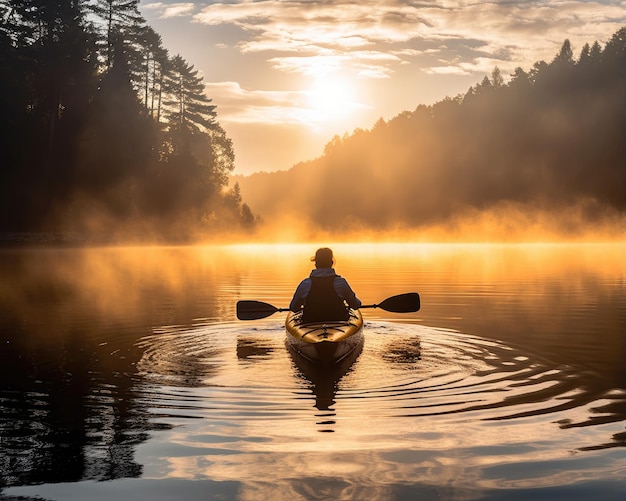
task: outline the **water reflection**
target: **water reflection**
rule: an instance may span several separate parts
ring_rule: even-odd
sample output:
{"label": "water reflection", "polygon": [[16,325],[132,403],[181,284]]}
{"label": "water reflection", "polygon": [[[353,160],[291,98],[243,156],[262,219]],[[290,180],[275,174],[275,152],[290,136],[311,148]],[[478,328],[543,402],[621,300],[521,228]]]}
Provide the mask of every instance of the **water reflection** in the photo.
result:
{"label": "water reflection", "polygon": [[[365,346],[334,372],[319,372],[293,356],[284,345],[285,333],[281,316],[252,323],[235,322],[234,307],[237,299],[252,298],[286,306],[297,280],[308,271],[309,247],[264,249],[197,248],[0,251],[0,488],[5,495],[31,495],[55,499],[53,483],[69,482],[57,499],[86,499],[97,493],[109,499],[123,492],[128,500],[148,491],[153,499],[165,499],[177,486],[187,499],[201,499],[196,483],[227,497],[256,498],[260,492],[275,499],[366,497],[370,499],[403,499],[418,495],[475,499],[503,490],[558,490],[575,499],[578,486],[586,493],[614,493],[624,486],[626,382],[626,267],[622,247],[560,249],[410,247],[391,250],[335,246],[342,270],[366,302],[409,290],[420,290],[424,305],[417,315],[396,315],[368,309]],[[95,484],[90,479],[116,482]]]}
{"label": "water reflection", "polygon": [[130,345],[118,345],[112,353],[107,344],[92,344],[79,335],[66,339],[55,347],[30,345],[28,337],[22,334],[4,343],[0,371],[0,406],[2,418],[0,422],[2,484],[12,485],[91,478],[105,480],[141,474],[142,466],[134,461],[134,447],[148,437],[147,432],[152,429],[147,412],[138,402],[138,395],[135,390],[134,364],[141,358],[141,352]]}
{"label": "water reflection", "polygon": [[[548,489],[561,485],[564,463],[571,483],[592,479],[609,483],[620,468],[618,458],[571,456],[621,426],[618,416],[584,433],[562,425],[587,418],[611,396],[590,392],[573,368],[555,365],[507,345],[450,331],[381,322],[368,322],[365,348],[347,369],[329,375],[302,363],[303,359],[293,359],[284,346],[284,332],[280,321],[243,333],[237,325],[179,331],[180,345],[215,344],[217,339],[236,353],[239,346],[260,348],[260,356],[238,358],[236,363],[226,364],[215,374],[207,374],[204,387],[192,389],[165,387],[153,390],[153,404],[166,402],[170,412],[166,419],[179,425],[156,439],[159,448],[170,452],[151,458],[149,476],[158,473],[159,478],[209,479],[221,482],[243,479],[237,498],[252,499],[260,492],[274,499],[327,498],[340,499],[367,495],[368,499],[397,499],[418,492],[441,495],[444,484],[450,497],[481,498],[491,489]],[[319,431],[330,431],[323,440],[314,439]]]}
{"label": "water reflection", "polygon": [[274,348],[266,345],[266,344],[263,340],[242,338],[237,338],[237,348],[236,353],[238,358],[242,360],[247,360],[266,359],[274,352]]}
{"label": "water reflection", "polygon": [[[299,374],[309,382],[311,390],[315,397],[315,407],[321,411],[330,411],[326,414],[317,414],[316,417],[325,418],[327,420],[317,423],[321,425],[331,425],[336,423],[331,418],[334,416],[332,407],[339,382],[343,377],[347,375],[363,350],[364,343],[359,343],[353,351],[338,363],[330,366],[321,366],[310,361],[302,356],[296,351],[292,347],[288,342],[285,342],[285,346],[289,353],[292,361]],[[334,431],[331,427],[319,431]]]}

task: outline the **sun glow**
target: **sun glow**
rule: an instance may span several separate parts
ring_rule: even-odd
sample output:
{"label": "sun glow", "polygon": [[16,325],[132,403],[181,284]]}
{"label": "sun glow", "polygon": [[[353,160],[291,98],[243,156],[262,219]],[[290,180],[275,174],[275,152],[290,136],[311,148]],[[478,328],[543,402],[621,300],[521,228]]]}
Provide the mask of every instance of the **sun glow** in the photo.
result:
{"label": "sun glow", "polygon": [[311,120],[317,123],[323,122],[327,123],[330,122],[334,123],[344,121],[356,112],[358,109],[364,106],[357,102],[358,94],[357,90],[354,84],[348,80],[335,76],[325,75],[314,80],[309,90],[305,91],[306,100],[305,105],[310,112]]}

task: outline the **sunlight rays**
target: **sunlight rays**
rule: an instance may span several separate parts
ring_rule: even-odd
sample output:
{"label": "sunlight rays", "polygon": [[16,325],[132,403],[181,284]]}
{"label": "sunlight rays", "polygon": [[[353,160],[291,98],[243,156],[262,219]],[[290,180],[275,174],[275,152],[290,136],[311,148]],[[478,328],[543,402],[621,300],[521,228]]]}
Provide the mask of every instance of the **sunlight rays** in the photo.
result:
{"label": "sunlight rays", "polygon": [[[567,37],[577,54],[585,42],[604,42],[608,34],[620,28],[626,20],[623,2],[574,0],[566,2],[467,2],[456,0],[436,0],[431,2],[351,1],[300,2],[291,0],[233,0],[204,3],[147,0],[141,7],[168,30],[177,50],[199,50],[205,60],[203,70],[215,85],[235,81],[242,91],[224,86],[212,96],[224,123],[237,124],[229,130],[237,144],[251,144],[250,153],[239,146],[237,169],[247,172],[287,169],[296,163],[317,156],[331,137],[358,128],[369,127],[381,117],[385,119],[421,104],[426,105],[467,90],[497,66],[505,78],[518,67],[528,68],[538,61],[550,58]],[[312,82],[321,61],[330,68],[338,67],[351,75],[352,83],[364,95],[356,100],[349,91]],[[268,149],[268,137],[282,138],[285,125],[297,130],[298,140]],[[317,99],[317,88],[324,87],[328,100]],[[225,64],[215,64],[217,56]],[[326,133],[325,140],[320,139],[320,132]]]}

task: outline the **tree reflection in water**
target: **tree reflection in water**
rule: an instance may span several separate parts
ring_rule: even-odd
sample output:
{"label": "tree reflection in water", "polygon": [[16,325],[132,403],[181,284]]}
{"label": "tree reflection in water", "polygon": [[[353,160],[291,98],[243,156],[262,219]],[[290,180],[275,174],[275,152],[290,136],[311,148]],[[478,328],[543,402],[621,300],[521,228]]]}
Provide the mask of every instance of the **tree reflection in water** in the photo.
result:
{"label": "tree reflection in water", "polygon": [[3,355],[0,367],[0,413],[3,417],[0,421],[2,482],[4,486],[89,479],[106,480],[141,475],[142,467],[134,461],[134,447],[146,438],[153,427],[136,391],[139,381],[134,367],[142,354],[129,340],[113,345],[107,342],[98,343],[94,340],[104,337],[91,331],[88,337],[78,327],[61,341],[49,342],[34,341],[14,324],[11,338],[3,340]]}

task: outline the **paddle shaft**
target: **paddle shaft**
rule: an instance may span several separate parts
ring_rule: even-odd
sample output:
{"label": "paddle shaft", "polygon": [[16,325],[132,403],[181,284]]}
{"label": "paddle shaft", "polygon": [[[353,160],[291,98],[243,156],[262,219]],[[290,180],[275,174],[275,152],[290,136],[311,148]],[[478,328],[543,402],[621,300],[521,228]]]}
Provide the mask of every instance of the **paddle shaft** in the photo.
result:
{"label": "paddle shaft", "polygon": [[[414,312],[420,310],[420,299],[418,293],[412,292],[389,297],[380,303],[360,306],[360,309],[369,308],[380,308],[391,312],[402,313]],[[278,312],[290,311],[289,308],[278,308],[270,304],[258,301],[250,300],[242,300],[237,302],[237,317],[241,320],[251,320],[264,318]]]}

